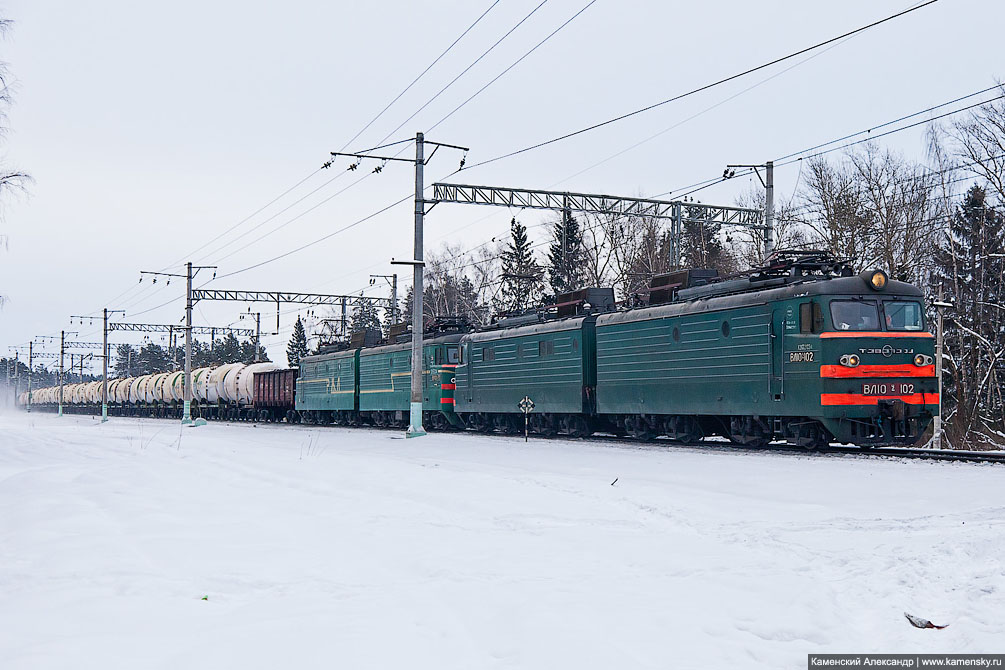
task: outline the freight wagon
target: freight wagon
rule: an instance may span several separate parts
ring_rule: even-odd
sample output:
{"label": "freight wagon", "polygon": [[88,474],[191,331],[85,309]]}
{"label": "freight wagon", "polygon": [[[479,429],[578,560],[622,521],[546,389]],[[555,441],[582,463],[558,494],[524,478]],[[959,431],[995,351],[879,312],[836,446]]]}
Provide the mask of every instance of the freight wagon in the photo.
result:
{"label": "freight wagon", "polygon": [[255,420],[265,422],[277,422],[285,419],[289,422],[295,422],[295,398],[296,380],[299,374],[299,368],[279,369],[254,373],[252,405]]}

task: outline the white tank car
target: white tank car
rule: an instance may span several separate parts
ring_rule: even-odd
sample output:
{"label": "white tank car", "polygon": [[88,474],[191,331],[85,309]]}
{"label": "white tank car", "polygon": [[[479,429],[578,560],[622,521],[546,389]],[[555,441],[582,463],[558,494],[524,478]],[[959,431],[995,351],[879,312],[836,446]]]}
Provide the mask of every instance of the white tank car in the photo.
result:
{"label": "white tank car", "polygon": [[117,403],[125,403],[129,402],[129,394],[134,378],[126,378],[120,380],[115,389],[114,396],[114,401]]}
{"label": "white tank car", "polygon": [[170,373],[165,384],[166,388],[169,393],[165,392],[165,396],[174,401],[178,402],[182,402],[184,398],[184,371]]}
{"label": "white tank car", "polygon": [[207,387],[206,400],[211,403],[216,403],[223,398],[223,386],[226,375],[234,369],[244,365],[240,363],[227,364],[222,365],[212,370],[207,381]]}
{"label": "white tank car", "polygon": [[164,372],[155,375],[152,382],[153,388],[153,398],[155,402],[164,403],[168,403],[171,401],[170,392],[166,385],[167,380],[171,373]]}
{"label": "white tank car", "polygon": [[227,371],[222,380],[220,385],[219,392],[221,399],[229,403],[238,403],[240,399],[238,386],[238,382],[242,371],[246,366],[243,364],[239,364]]}
{"label": "white tank car", "polygon": [[208,391],[210,374],[213,369],[212,367],[202,367],[192,371],[192,380],[193,398],[202,403],[206,402],[208,398]]}
{"label": "white tank car", "polygon": [[101,397],[102,381],[95,381],[88,384],[86,391],[86,401],[89,403],[101,403]]}
{"label": "white tank car", "polygon": [[152,374],[142,376],[140,385],[141,401],[148,404],[153,403],[154,400],[153,395],[153,380],[156,375]]}
{"label": "white tank car", "polygon": [[131,404],[139,404],[144,402],[144,387],[147,376],[145,374],[134,378],[130,385],[128,402]]}
{"label": "white tank car", "polygon": [[249,364],[239,371],[237,381],[238,402],[243,405],[252,403],[254,388],[254,373],[271,371],[279,368],[278,364],[271,362]]}

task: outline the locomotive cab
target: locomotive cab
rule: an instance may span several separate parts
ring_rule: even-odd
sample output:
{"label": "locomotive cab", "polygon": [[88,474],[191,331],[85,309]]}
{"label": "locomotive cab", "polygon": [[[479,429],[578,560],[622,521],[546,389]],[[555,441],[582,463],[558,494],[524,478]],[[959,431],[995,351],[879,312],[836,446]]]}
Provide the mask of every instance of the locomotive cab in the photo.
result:
{"label": "locomotive cab", "polygon": [[918,441],[938,410],[939,400],[934,361],[934,338],[926,329],[921,291],[914,286],[890,280],[879,270],[859,276],[833,280],[826,294],[817,295],[799,304],[798,336],[787,346],[789,362],[806,370],[805,364],[819,356],[818,376],[813,391],[806,387],[805,401],[819,401],[819,420],[837,441],[865,445],[910,445]]}

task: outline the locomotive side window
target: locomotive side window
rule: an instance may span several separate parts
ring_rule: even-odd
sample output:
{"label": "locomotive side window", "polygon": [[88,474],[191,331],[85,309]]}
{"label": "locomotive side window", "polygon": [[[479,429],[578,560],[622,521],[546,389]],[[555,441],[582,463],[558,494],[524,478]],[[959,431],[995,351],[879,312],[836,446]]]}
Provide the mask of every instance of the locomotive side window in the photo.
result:
{"label": "locomotive side window", "polygon": [[543,340],[539,342],[539,355],[542,356],[550,355],[554,354],[554,340]]}
{"label": "locomotive side window", "polygon": [[812,333],[812,303],[807,302],[799,304],[799,333]]}
{"label": "locomotive side window", "polygon": [[809,333],[818,333],[823,331],[824,327],[824,321],[823,312],[821,306],[818,302],[807,302],[799,304],[799,332],[804,334]]}
{"label": "locomotive side window", "polygon": [[855,300],[835,300],[830,303],[831,315],[835,330],[868,331],[880,330],[880,324],[878,307],[875,301]]}
{"label": "locomotive side window", "polygon": [[483,357],[483,361],[491,361],[495,360],[495,355],[494,348],[490,347],[485,347],[482,349]]}
{"label": "locomotive side window", "polygon": [[883,307],[887,329],[894,331],[920,331],[923,327],[922,309],[920,303],[912,301],[884,301]]}

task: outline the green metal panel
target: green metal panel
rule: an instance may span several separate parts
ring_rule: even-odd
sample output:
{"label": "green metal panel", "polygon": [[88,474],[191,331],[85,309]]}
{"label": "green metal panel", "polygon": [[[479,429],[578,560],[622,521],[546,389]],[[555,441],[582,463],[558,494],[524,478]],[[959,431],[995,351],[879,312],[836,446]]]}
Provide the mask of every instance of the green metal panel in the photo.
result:
{"label": "green metal panel", "polygon": [[402,346],[394,346],[363,350],[360,355],[360,372],[359,381],[360,411],[370,411],[407,410],[409,406],[411,377],[410,366],[410,349]]}
{"label": "green metal panel", "polygon": [[297,410],[350,411],[357,408],[356,390],[358,375],[359,349],[324,354],[304,358],[300,364],[300,374],[296,383],[296,393],[295,406]]}
{"label": "green metal panel", "polygon": [[519,413],[518,403],[525,396],[530,396],[535,403],[535,411],[547,413],[579,413],[584,411],[584,383],[590,380],[591,374],[584,362],[593,358],[589,353],[592,340],[593,316],[545,324],[471,334],[463,339],[464,354],[456,372],[455,410],[459,412]]}
{"label": "green metal panel", "polygon": [[641,311],[637,320],[624,319],[605,324],[603,316],[597,326],[597,409],[598,413],[699,414],[759,413],[755,406],[767,403],[767,378],[771,370],[770,312],[764,304],[739,309],[668,316],[659,307]]}
{"label": "green metal panel", "polygon": [[771,372],[769,384],[769,392],[773,400],[781,400],[783,392],[783,378],[784,372],[783,365],[785,338],[785,310],[780,306],[772,311],[771,333],[770,337],[771,345]]}
{"label": "green metal panel", "polygon": [[[411,344],[401,344],[360,350],[359,411],[407,411],[410,403],[411,385]],[[423,410],[428,411],[443,411],[441,371],[451,365],[448,350],[457,347],[461,335],[451,335],[431,339],[424,342],[423,351]]]}
{"label": "green metal panel", "polygon": [[[866,366],[912,366],[915,354],[934,356],[932,337],[926,333],[840,332],[830,321],[828,306],[832,298],[883,299],[891,295],[819,295],[827,287],[813,287],[817,290],[773,301],[766,295],[750,296],[746,305],[741,295],[704,302],[677,303],[598,318],[597,328],[597,412],[603,414],[641,414],[752,415],[775,417],[818,417],[839,440],[849,441],[850,420],[875,421],[882,415],[875,398],[863,397],[863,384],[887,381],[909,381],[914,392],[905,413],[925,423],[937,409],[937,382],[934,377],[872,377]],[[858,354],[862,367],[859,375],[839,379],[823,377],[822,366],[838,366],[842,354]],[[799,303],[820,302],[825,318],[813,332],[800,332]]]}

